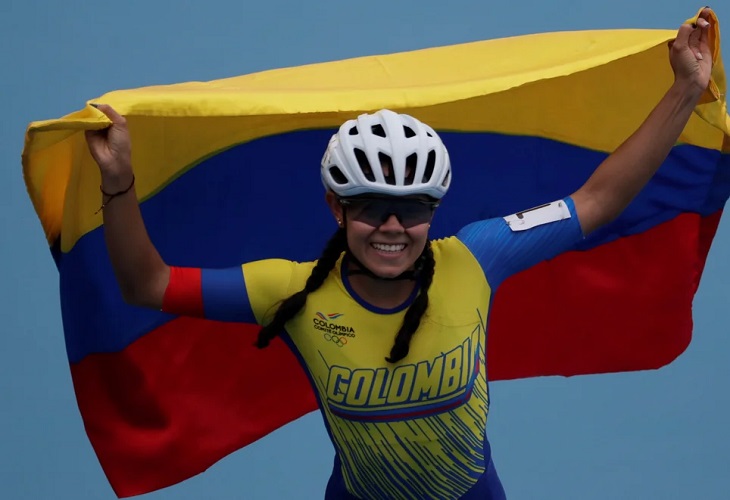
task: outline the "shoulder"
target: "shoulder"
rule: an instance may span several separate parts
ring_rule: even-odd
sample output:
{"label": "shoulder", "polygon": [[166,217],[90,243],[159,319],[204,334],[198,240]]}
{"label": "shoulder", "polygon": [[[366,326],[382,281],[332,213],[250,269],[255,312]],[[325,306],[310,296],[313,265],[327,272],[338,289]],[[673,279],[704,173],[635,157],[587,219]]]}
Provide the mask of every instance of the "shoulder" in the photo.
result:
{"label": "shoulder", "polygon": [[437,271],[442,274],[449,273],[447,274],[463,278],[465,274],[476,272],[481,275],[481,270],[478,262],[468,247],[456,236],[432,240],[431,246],[436,264]]}
{"label": "shoulder", "polygon": [[428,292],[430,297],[428,317],[430,321],[444,325],[457,325],[472,324],[478,317],[474,311],[480,311],[484,314],[484,308],[489,304],[491,288],[479,263],[466,246],[456,236],[432,241],[431,245],[434,254],[435,266],[433,282]]}
{"label": "shoulder", "polygon": [[242,266],[245,285],[252,307],[260,321],[262,321],[261,315],[263,311],[268,311],[275,304],[283,300],[295,292],[302,289],[316,262],[305,262],[301,263],[282,259],[265,259],[244,264]]}
{"label": "shoulder", "polygon": [[288,281],[295,277],[306,276],[310,274],[317,261],[303,262],[297,262],[284,259],[266,259],[247,263],[242,266],[245,280],[262,278],[269,280],[279,280],[284,279]]}
{"label": "shoulder", "polygon": [[447,258],[459,255],[465,251],[468,252],[468,250],[464,244],[460,240],[456,235],[447,237],[431,240],[431,247],[434,253],[434,258]]}

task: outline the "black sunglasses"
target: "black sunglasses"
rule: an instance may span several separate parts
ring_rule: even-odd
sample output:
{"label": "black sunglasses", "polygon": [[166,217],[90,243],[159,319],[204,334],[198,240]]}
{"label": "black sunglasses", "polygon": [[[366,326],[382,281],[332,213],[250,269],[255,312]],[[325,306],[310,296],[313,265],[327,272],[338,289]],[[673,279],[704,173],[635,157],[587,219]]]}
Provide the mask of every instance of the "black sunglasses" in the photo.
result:
{"label": "black sunglasses", "polygon": [[383,197],[371,196],[370,197],[338,198],[339,203],[346,209],[346,216],[353,220],[377,227],[383,224],[391,215],[395,215],[404,228],[410,228],[417,225],[430,222],[433,216],[434,211],[439,205],[438,201],[424,200],[409,198]]}

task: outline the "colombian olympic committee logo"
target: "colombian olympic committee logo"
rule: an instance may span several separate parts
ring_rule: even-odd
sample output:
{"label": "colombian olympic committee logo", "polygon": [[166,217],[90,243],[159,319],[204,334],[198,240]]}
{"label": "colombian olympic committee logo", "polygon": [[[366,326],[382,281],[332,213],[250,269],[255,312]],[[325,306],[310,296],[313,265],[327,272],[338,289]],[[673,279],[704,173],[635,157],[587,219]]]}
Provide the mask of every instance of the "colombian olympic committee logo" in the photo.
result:
{"label": "colombian olympic committee logo", "polygon": [[331,342],[341,348],[348,343],[348,338],[353,338],[356,336],[354,327],[343,324],[337,321],[345,314],[341,313],[333,313],[325,314],[318,311],[313,319],[313,329],[323,332],[323,336],[324,340]]}
{"label": "colombian olympic committee logo", "polygon": [[324,339],[332,342],[340,348],[347,344],[347,338],[329,334],[330,333],[325,333],[324,335]]}
{"label": "colombian olympic committee logo", "polygon": [[342,316],[345,314],[339,313],[334,313],[326,314],[326,315],[320,312],[317,312],[316,315],[317,317],[326,322],[329,321],[336,320]]}

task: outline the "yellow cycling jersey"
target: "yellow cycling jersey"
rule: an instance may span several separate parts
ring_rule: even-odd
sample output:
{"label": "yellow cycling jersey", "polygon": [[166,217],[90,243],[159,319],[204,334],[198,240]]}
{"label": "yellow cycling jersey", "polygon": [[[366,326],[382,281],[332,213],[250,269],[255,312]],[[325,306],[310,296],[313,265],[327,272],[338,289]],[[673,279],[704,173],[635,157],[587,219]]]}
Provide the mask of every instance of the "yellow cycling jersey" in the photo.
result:
{"label": "yellow cycling jersey", "polygon": [[[486,330],[491,290],[481,266],[469,250],[455,237],[433,241],[432,247],[436,264],[432,285],[429,290],[429,306],[411,342],[408,357],[394,364],[386,361],[410,301],[392,310],[378,309],[368,305],[352,291],[342,273],[342,257],[319,290],[308,295],[306,306],[286,325],[285,338],[302,363],[314,388],[340,463],[340,472],[348,491],[357,496],[371,498],[457,498],[467,492],[483,475],[490,459],[485,432],[489,400],[485,362]],[[253,312],[258,322],[264,324],[270,320],[282,300],[303,288],[315,264],[271,259],[242,265],[245,285]]]}

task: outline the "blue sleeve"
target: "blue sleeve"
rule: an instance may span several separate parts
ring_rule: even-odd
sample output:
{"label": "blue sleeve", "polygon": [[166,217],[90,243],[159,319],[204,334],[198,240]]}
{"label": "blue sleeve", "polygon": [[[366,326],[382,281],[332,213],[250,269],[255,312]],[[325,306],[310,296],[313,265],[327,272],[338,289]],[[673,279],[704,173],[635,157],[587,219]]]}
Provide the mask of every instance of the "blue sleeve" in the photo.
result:
{"label": "blue sleeve", "polygon": [[513,231],[502,217],[474,222],[461,229],[455,236],[464,243],[480,264],[491,287],[494,291],[505,279],[542,261],[550,259],[571,248],[583,238],[582,232],[572,199],[568,197],[563,200],[571,213],[569,218],[543,224],[524,231]]}
{"label": "blue sleeve", "polygon": [[201,279],[202,299],[205,318],[214,320],[232,322],[257,323],[250,302],[241,266],[232,268],[220,269],[203,269]]}

